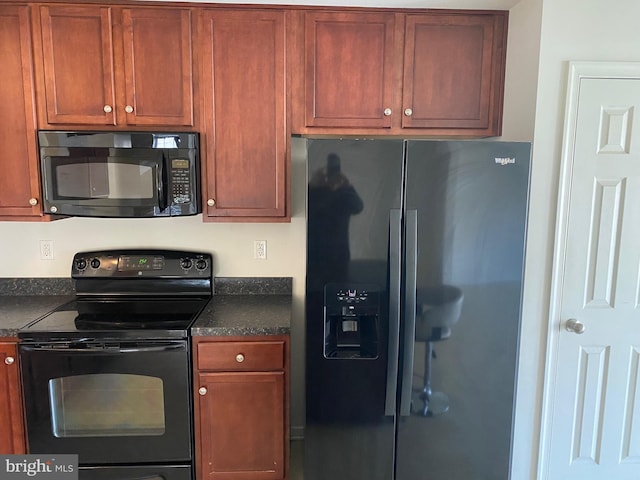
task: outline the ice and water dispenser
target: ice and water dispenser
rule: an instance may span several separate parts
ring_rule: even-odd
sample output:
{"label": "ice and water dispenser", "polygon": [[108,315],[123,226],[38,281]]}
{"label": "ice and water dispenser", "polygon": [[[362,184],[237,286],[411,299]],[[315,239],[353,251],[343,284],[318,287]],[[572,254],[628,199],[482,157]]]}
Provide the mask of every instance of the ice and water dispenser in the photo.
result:
{"label": "ice and water dispenser", "polygon": [[379,343],[380,291],[376,285],[370,284],[327,284],[325,288],[324,319],[324,357],[330,359],[374,359],[378,357]]}

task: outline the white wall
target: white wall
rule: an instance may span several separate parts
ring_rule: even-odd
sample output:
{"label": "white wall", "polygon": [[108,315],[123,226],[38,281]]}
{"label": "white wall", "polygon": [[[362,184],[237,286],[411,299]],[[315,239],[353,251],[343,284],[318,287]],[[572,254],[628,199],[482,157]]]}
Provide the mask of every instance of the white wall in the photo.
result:
{"label": "white wall", "polygon": [[640,15],[640,3],[635,0],[614,0],[607,2],[600,0],[523,0],[523,6],[542,2],[541,38],[533,155],[533,167],[525,285],[524,308],[514,469],[514,480],[534,479],[537,453],[539,418],[548,324],[549,295],[556,214],[557,193],[561,152],[568,64],[572,60],[609,61],[640,61],[640,36],[636,22]]}
{"label": "white wall", "polygon": [[[292,326],[292,422],[295,434],[304,423],[304,312],[303,308],[305,248],[305,175],[304,152],[294,151],[292,162],[293,217],[290,224],[203,224],[200,216],[175,219],[92,219],[73,218],[49,223],[0,222],[0,277],[68,277],[72,255],[78,251],[104,248],[127,247],[159,247],[200,250],[214,254],[215,276],[289,276],[294,278],[294,310]],[[533,135],[541,0],[523,0],[511,10],[506,78],[503,140],[532,141]],[[410,1],[403,5],[424,8],[437,7],[460,8],[508,8],[518,0],[424,0],[418,5]],[[555,184],[536,187],[544,193],[543,199],[533,198],[542,204],[535,208],[537,223],[532,229],[543,229],[534,237],[543,239],[534,242],[534,251],[549,255],[546,240],[550,224],[544,217],[549,214],[549,188],[555,190]],[[530,438],[535,437],[534,424],[525,415],[519,462],[527,467],[531,461],[527,456],[531,451]],[[41,239],[54,240],[54,260],[39,260],[39,243]],[[268,260],[253,260],[253,243],[257,239],[268,241]],[[528,316],[529,329],[536,329],[544,323],[538,313],[547,307],[541,303],[530,306],[534,314]],[[534,382],[525,389],[522,403],[526,412],[537,397],[538,384]],[[533,350],[524,366],[535,373],[541,362],[538,350]],[[539,300],[540,282],[531,276],[532,297]],[[541,184],[545,169],[537,173]],[[541,334],[534,331],[534,335],[540,342]],[[357,5],[354,1],[347,0],[344,4]]]}

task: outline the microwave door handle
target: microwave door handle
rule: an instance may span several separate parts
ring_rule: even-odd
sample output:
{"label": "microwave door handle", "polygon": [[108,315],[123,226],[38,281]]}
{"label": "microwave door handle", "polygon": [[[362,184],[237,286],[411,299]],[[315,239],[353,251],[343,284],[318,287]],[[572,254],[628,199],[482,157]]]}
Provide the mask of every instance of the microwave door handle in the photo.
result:
{"label": "microwave door handle", "polygon": [[168,192],[165,188],[165,185],[167,185],[167,173],[165,167],[165,156],[161,152],[160,157],[158,164],[157,175],[157,185],[158,203],[160,211],[164,211],[168,206]]}

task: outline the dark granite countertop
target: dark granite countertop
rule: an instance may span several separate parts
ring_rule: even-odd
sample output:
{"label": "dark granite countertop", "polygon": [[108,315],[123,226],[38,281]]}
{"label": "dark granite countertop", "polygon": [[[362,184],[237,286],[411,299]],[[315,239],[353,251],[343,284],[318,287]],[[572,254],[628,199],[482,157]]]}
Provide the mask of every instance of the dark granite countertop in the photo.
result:
{"label": "dark granite countertop", "polygon": [[[287,277],[240,277],[236,278],[214,278],[214,295],[192,328],[190,333],[195,336],[238,336],[261,335],[285,335],[290,333],[291,309],[291,293],[292,279]],[[16,279],[0,278],[0,337],[15,337],[19,329],[72,299],[74,294],[72,282],[68,279],[41,278],[27,279]]]}
{"label": "dark granite countertop", "polygon": [[18,330],[30,322],[39,318],[61,305],[72,299],[74,296],[54,295],[9,295],[11,296],[0,295],[0,337],[16,337]]}
{"label": "dark granite countertop", "polygon": [[266,295],[215,295],[190,329],[192,336],[240,336],[263,335],[288,335],[290,331],[291,309],[291,295]]}
{"label": "dark granite countertop", "polygon": [[262,335],[286,335],[290,334],[292,279],[287,277],[283,278],[263,277],[248,277],[244,278],[216,278],[214,284],[215,294],[191,328],[191,336],[239,336]]}

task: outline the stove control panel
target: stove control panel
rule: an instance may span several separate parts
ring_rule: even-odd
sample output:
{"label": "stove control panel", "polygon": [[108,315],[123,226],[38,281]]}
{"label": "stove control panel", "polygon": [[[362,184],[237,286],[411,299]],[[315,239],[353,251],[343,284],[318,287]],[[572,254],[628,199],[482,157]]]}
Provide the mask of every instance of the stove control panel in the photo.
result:
{"label": "stove control panel", "polygon": [[106,251],[80,252],[73,256],[72,273],[72,278],[106,277],[129,278],[208,278],[212,276],[212,258],[210,254],[193,252],[166,250],[110,250]]}

